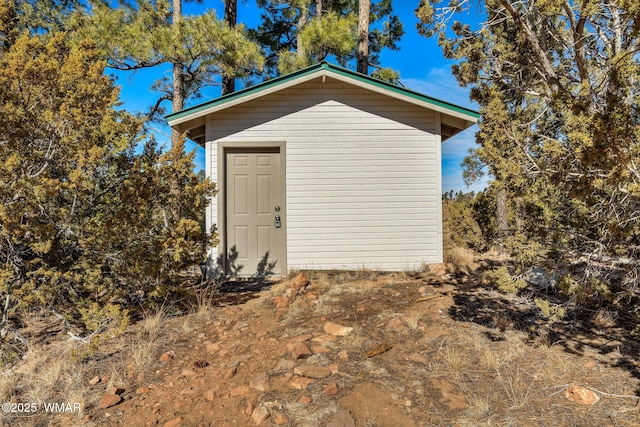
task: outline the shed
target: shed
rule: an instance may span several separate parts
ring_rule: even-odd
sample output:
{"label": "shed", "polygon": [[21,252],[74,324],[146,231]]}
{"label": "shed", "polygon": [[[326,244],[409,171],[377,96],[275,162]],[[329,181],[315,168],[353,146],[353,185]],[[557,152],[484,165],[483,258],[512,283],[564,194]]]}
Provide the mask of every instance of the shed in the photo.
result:
{"label": "shed", "polygon": [[414,269],[425,263],[437,263],[443,260],[442,221],[441,142],[474,124],[479,116],[477,112],[327,63],[320,64],[238,91],[167,116],[168,124],[206,148],[206,175],[218,184],[219,192],[207,210],[207,227],[217,224],[221,242],[210,256],[210,262],[222,262],[228,274],[251,275],[267,272],[283,276],[291,269],[356,270],[363,268],[386,271]]}

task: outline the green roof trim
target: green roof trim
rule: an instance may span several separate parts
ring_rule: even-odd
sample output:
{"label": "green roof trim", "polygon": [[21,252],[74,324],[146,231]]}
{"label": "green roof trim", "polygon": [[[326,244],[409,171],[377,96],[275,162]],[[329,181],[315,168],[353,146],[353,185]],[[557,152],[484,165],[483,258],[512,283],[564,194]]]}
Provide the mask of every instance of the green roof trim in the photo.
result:
{"label": "green roof trim", "polygon": [[167,121],[171,121],[192,115],[192,114],[245,97],[299,78],[324,70],[364,83],[384,89],[406,96],[455,112],[478,119],[481,115],[476,111],[463,107],[410,90],[379,79],[368,76],[325,62],[322,62],[283,76],[268,80],[258,84],[191,107],[186,108],[178,112],[169,114],[165,116]]}

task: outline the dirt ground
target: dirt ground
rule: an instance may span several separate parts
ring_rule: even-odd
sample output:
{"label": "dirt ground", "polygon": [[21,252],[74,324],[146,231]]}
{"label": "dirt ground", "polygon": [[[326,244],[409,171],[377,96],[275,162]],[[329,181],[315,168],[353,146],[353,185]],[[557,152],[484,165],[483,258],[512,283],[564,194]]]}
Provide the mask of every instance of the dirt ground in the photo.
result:
{"label": "dirt ground", "polygon": [[[181,317],[159,312],[134,325],[117,343],[69,368],[78,378],[82,408],[79,413],[41,414],[31,417],[2,414],[2,425],[173,426],[483,426],[640,426],[640,371],[638,353],[640,346],[623,323],[624,315],[613,310],[569,313],[563,320],[550,325],[533,303],[534,295],[509,296],[483,286],[480,272],[452,273],[438,267],[429,273],[405,274],[305,272],[309,284],[298,277],[254,289],[238,289],[244,284],[232,284],[203,300],[199,310]],[[581,404],[568,399],[567,388],[574,383],[599,396],[595,404]],[[28,377],[15,371],[13,400],[26,395]]]}

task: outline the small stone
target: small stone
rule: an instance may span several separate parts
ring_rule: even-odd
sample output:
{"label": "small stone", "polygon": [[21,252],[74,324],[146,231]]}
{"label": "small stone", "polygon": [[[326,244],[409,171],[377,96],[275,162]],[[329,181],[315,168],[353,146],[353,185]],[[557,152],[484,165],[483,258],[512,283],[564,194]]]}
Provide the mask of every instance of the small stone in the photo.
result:
{"label": "small stone", "polygon": [[171,361],[175,358],[174,357],[170,352],[166,352],[162,354],[159,359],[160,361],[166,363]]}
{"label": "small stone", "polygon": [[257,406],[253,411],[251,415],[251,418],[256,425],[258,425],[264,421],[270,416],[269,412],[267,408],[261,405],[262,406]]}
{"label": "small stone", "polygon": [[178,417],[174,419],[166,422],[163,425],[163,427],[175,427],[182,423],[182,418],[180,417]]}
{"label": "small stone", "polygon": [[89,380],[89,384],[91,385],[95,385],[101,382],[101,380],[100,376],[96,376]]}
{"label": "small stone", "polygon": [[303,376],[308,378],[321,379],[325,378],[331,375],[331,368],[323,366],[305,365],[301,365],[294,368],[294,373],[298,375]]}
{"label": "small stone", "polygon": [[327,427],[355,427],[356,425],[349,411],[347,410],[342,410],[335,413],[327,425]]}
{"label": "small stone", "polygon": [[338,340],[336,336],[326,334],[322,334],[311,339],[313,342],[320,343],[324,343],[333,341]]}
{"label": "small stone", "polygon": [[216,397],[216,390],[212,389],[209,389],[205,394],[205,399],[208,401],[214,401]]}
{"label": "small stone", "polygon": [[592,405],[599,401],[600,399],[599,395],[592,391],[584,387],[573,384],[566,389],[564,394],[566,398],[576,403],[586,405]]}
{"label": "small stone", "polygon": [[273,301],[276,308],[284,308],[288,306],[289,302],[288,298],[283,296],[276,296],[278,297],[274,297]]}
{"label": "small stone", "polygon": [[323,389],[322,393],[326,395],[336,395],[339,393],[339,389],[336,383],[334,382],[329,382]]}
{"label": "small stone", "polygon": [[300,289],[308,286],[310,282],[310,281],[301,271],[294,281],[293,285],[296,289]]}
{"label": "small stone", "polygon": [[180,394],[183,395],[190,395],[195,393],[195,391],[194,387],[190,386],[188,386],[181,390]]}
{"label": "small stone", "polygon": [[292,355],[293,355],[295,359],[302,359],[308,357],[312,354],[311,350],[307,347],[305,343],[301,341],[293,341],[288,344],[287,347]]}
{"label": "small stone", "polygon": [[239,396],[240,396],[248,392],[249,388],[247,385],[241,385],[231,389],[230,394],[232,397]]}
{"label": "small stone", "polygon": [[327,334],[335,336],[348,336],[353,332],[353,328],[344,326],[332,322],[328,322],[324,325],[323,329]]}
{"label": "small stone", "polygon": [[388,331],[399,333],[405,332],[407,329],[406,325],[404,323],[400,317],[393,317],[387,324],[385,328]]}
{"label": "small stone", "polygon": [[357,308],[357,312],[362,313],[366,311],[366,307],[362,306],[360,306]]}
{"label": "small stone", "polygon": [[250,402],[247,402],[247,405],[244,412],[246,413],[244,414],[250,415],[252,414],[254,409],[254,405]]}
{"label": "small stone", "polygon": [[106,409],[108,408],[116,405],[122,401],[122,397],[120,395],[116,394],[107,394],[103,395],[99,403],[99,404],[102,409]]}
{"label": "small stone", "polygon": [[290,387],[294,388],[295,389],[305,389],[311,384],[314,382],[312,379],[296,376],[292,378],[291,378],[289,382]]}
{"label": "small stone", "polygon": [[278,413],[274,418],[274,422],[278,425],[284,425],[288,423],[288,419],[282,413]]}
{"label": "small stone", "polygon": [[112,394],[119,395],[125,392],[125,389],[123,388],[112,386],[111,386],[107,389],[106,394]]}
{"label": "small stone", "polygon": [[589,361],[585,362],[583,366],[588,369],[592,369],[595,368],[596,364],[594,360],[587,360]]}
{"label": "small stone", "polygon": [[339,352],[338,351],[337,355],[340,360],[344,361],[348,361],[349,359],[349,354],[347,350],[343,350]]}
{"label": "small stone", "polygon": [[249,387],[253,388],[259,391],[267,391],[270,389],[269,382],[269,378],[267,372],[261,372],[251,379],[249,383]]}
{"label": "small stone", "polygon": [[330,349],[324,346],[320,345],[313,345],[311,348],[312,352],[315,354],[319,354],[330,353],[331,351]]}
{"label": "small stone", "polygon": [[220,345],[217,343],[209,343],[205,345],[206,349],[209,353],[215,353],[219,351],[220,349]]}
{"label": "small stone", "polygon": [[282,359],[276,366],[273,370],[277,372],[288,371],[294,368],[296,364],[294,361],[286,359]]}
{"label": "small stone", "polygon": [[233,377],[234,377],[237,372],[237,367],[236,366],[229,368],[225,373],[223,379],[229,379]]}
{"label": "small stone", "polygon": [[135,393],[138,395],[140,394],[144,394],[149,393],[150,389],[149,387],[141,387],[137,389]]}
{"label": "small stone", "polygon": [[310,396],[304,395],[298,399],[298,402],[305,404],[311,403],[312,402],[312,398]]}
{"label": "small stone", "polygon": [[193,376],[197,373],[191,369],[186,368],[181,371],[181,375],[184,376],[188,377]]}
{"label": "small stone", "polygon": [[428,364],[429,360],[427,357],[418,353],[414,353],[407,356],[407,359],[411,361],[424,364]]}

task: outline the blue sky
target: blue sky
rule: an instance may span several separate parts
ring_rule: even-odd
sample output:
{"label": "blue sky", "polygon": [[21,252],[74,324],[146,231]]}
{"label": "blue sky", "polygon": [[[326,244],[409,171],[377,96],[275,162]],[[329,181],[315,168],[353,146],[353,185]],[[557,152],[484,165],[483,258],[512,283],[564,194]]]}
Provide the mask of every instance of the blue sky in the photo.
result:
{"label": "blue sky", "polygon": [[[452,63],[444,58],[440,49],[434,39],[428,39],[418,34],[416,27],[417,19],[414,12],[419,0],[393,0],[394,13],[398,15],[403,23],[405,32],[398,51],[384,50],[381,55],[381,65],[395,69],[400,72],[402,84],[409,89],[462,106],[478,110],[478,105],[469,101],[469,90],[458,85],[450,70]],[[475,147],[474,137],[477,127],[475,126],[442,143],[443,191],[478,191],[484,188],[485,182],[468,187],[463,182],[460,163],[470,148]],[[159,77],[159,73],[170,73],[170,68],[154,69],[136,73],[117,73],[118,83],[121,87],[121,99],[124,103],[123,108],[133,111],[144,111],[155,102],[157,95],[149,89],[152,81]],[[238,22],[253,28],[259,24],[259,11],[253,0],[238,0]],[[221,18],[223,9],[221,0],[210,0],[201,5],[190,3],[185,4],[185,14],[195,13],[206,8],[215,10]],[[158,124],[154,130],[159,141],[164,142],[169,141],[169,129]],[[205,91],[203,98],[192,103],[202,102],[220,95],[220,87],[213,87]],[[188,149],[197,149],[196,168],[204,168],[204,150],[193,144]],[[164,107],[171,108],[168,102]]]}

